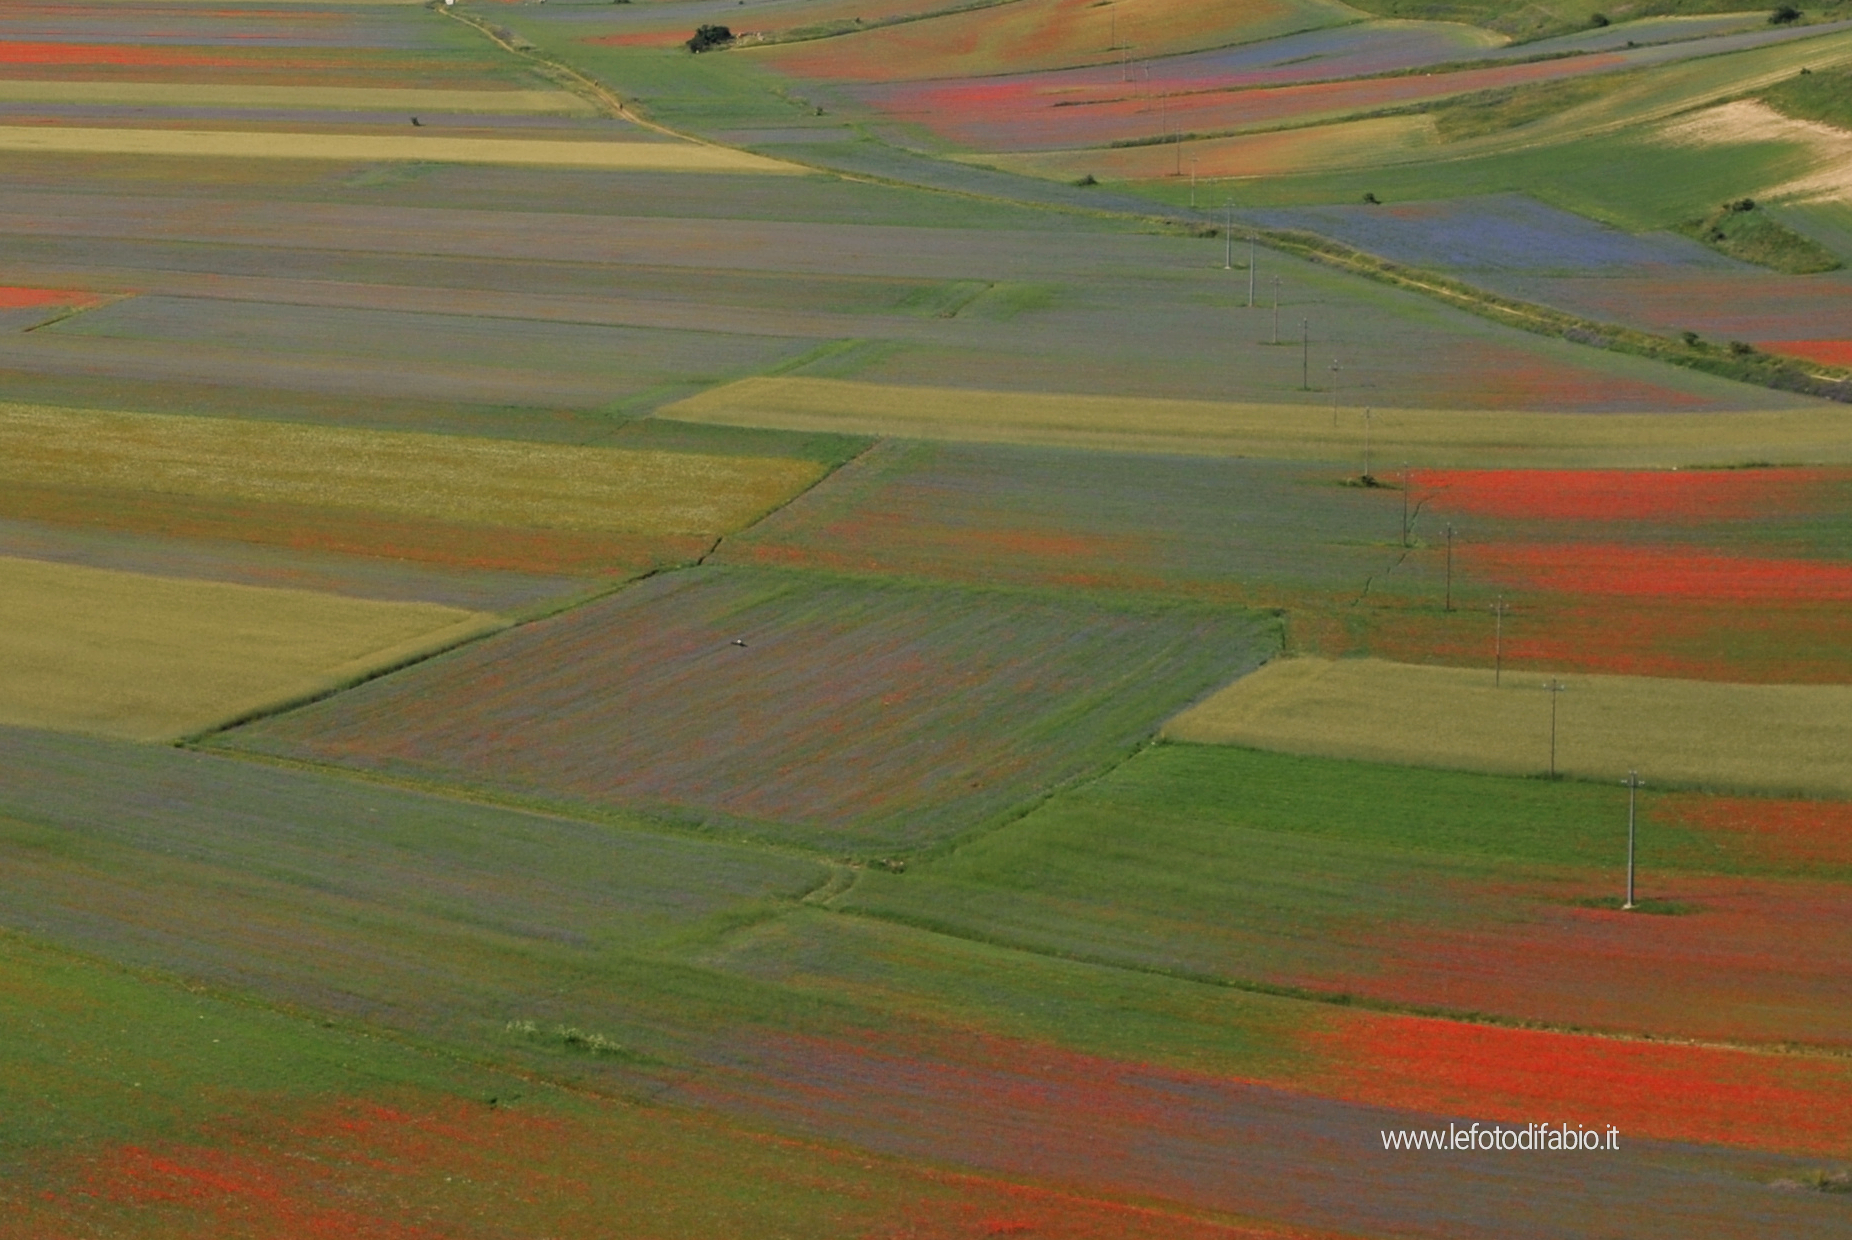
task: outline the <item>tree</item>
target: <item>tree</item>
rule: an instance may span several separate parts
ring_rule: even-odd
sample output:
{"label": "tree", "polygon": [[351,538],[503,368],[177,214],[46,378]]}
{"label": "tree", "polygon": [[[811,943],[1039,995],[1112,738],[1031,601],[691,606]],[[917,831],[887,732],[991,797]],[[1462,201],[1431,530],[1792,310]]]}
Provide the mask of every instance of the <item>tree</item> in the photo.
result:
{"label": "tree", "polygon": [[701,25],[697,29],[693,37],[686,41],[685,45],[691,53],[699,53],[713,48],[727,45],[734,41],[734,36],[729,27],[722,25]]}

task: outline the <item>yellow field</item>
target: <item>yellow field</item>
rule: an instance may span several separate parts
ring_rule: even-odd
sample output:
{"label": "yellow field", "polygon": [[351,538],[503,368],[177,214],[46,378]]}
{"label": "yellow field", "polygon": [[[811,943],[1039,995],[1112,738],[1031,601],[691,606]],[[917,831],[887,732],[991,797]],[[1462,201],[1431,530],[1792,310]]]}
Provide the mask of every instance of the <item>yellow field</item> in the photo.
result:
{"label": "yellow field", "polygon": [[674,142],[629,142],[469,138],[325,133],[0,126],[0,151],[181,157],[263,158],[381,162],[399,161],[586,168],[641,171],[804,174],[808,169],[724,147]]}
{"label": "yellow field", "polygon": [[160,577],[0,557],[0,724],[53,729],[147,741],[179,739],[261,709],[313,696],[503,626],[498,617],[430,604],[366,601],[309,592]]}
{"label": "yellow field", "polygon": [[824,467],[805,461],[598,448],[227,419],[72,410],[0,404],[0,481],[332,507],[474,525],[662,535],[714,535],[742,527],[820,478]]}
{"label": "yellow field", "polygon": [[0,80],[0,102],[171,107],[282,108],[401,111],[409,115],[424,113],[481,113],[531,115],[596,114],[592,103],[564,90],[510,90],[506,91],[345,87],[235,85],[151,82]]}
{"label": "yellow field", "polygon": [[[1551,698],[1539,674],[1507,672],[1498,688],[1489,670],[1404,665],[1374,660],[1303,659],[1278,660],[1181,714],[1163,729],[1168,739],[1409,765],[1527,775],[1548,770]],[[1572,777],[1618,780],[1634,767],[1649,784],[1817,796],[1852,797],[1852,686],[1741,685],[1617,676],[1565,676],[1557,703],[1558,771]]]}
{"label": "yellow field", "polygon": [[[1349,412],[1335,431],[1323,406],[1250,404],[892,386],[836,380],[753,377],[664,407],[661,416],[689,421],[813,431],[838,431],[963,441],[1061,445],[1120,450],[1321,460],[1356,460],[1362,453],[1365,430],[1359,414]],[[1378,410],[1371,435],[1382,460],[1415,458],[1430,467],[1664,467],[1774,459],[1786,462],[1834,463],[1852,460],[1852,421],[1839,407],[1782,411],[1688,415],[1544,414],[1464,410]]]}

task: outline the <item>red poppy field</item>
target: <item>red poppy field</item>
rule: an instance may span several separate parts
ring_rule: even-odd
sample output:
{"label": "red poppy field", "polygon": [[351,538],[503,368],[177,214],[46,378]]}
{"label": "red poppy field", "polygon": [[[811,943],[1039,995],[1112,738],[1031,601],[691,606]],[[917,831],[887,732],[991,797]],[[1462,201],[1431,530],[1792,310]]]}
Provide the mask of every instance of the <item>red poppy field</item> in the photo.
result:
{"label": "red poppy field", "polygon": [[1759,346],[1770,352],[1841,367],[1852,366],[1852,340],[1795,340],[1764,342]]}

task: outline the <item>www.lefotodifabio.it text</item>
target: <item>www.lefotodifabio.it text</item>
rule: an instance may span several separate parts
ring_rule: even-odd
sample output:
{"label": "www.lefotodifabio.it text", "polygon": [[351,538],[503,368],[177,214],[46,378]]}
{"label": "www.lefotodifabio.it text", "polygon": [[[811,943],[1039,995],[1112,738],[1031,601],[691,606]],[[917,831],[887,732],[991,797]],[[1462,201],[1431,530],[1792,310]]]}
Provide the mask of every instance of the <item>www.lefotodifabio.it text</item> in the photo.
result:
{"label": "www.lefotodifabio.it text", "polygon": [[1573,1152],[1618,1149],[1618,1129],[1610,1124],[1604,1131],[1570,1126],[1533,1123],[1518,1127],[1475,1123],[1469,1126],[1450,1125],[1445,1129],[1382,1130],[1381,1134],[1384,1150],[1483,1151],[1554,1151]]}

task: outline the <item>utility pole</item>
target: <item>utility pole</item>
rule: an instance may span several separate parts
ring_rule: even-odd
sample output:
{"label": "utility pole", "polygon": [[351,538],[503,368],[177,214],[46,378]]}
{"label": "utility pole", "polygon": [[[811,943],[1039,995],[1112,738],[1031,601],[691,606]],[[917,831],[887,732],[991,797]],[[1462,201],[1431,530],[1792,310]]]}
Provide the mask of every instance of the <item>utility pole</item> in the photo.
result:
{"label": "utility pole", "polygon": [[1549,778],[1553,780],[1557,778],[1556,760],[1557,746],[1557,698],[1567,688],[1560,680],[1553,678],[1543,686],[1551,695],[1550,755]]}
{"label": "utility pole", "polygon": [[1225,200],[1225,226],[1224,230],[1225,238],[1225,270],[1232,270],[1232,200]]}
{"label": "utility pole", "polygon": [[1248,265],[1250,277],[1248,295],[1248,308],[1254,308],[1255,302],[1256,252],[1256,234],[1250,233],[1250,260]]}
{"label": "utility pole", "polygon": [[1302,390],[1309,391],[1309,319],[1302,318]]}
{"label": "utility pole", "polygon": [[1192,211],[1196,210],[1197,200],[1197,184],[1199,157],[1192,156],[1192,171],[1190,205]]}
{"label": "utility pole", "polygon": [[1334,358],[1331,364],[1330,369],[1333,375],[1333,382],[1331,398],[1331,406],[1333,429],[1336,430],[1338,426],[1338,391],[1340,372],[1340,364],[1338,359]]}
{"label": "utility pole", "polygon": [[1272,277],[1273,293],[1273,342],[1275,346],[1279,345],[1279,301],[1281,278],[1277,275]]}
{"label": "utility pole", "polygon": [[1628,837],[1626,899],[1622,907],[1630,911],[1636,909],[1635,890],[1636,825],[1637,792],[1641,784],[1637,770],[1630,770],[1627,780],[1623,781],[1629,788]]}
{"label": "utility pole", "polygon": [[1455,534],[1455,527],[1449,522],[1445,528],[1446,544],[1446,586],[1444,610],[1450,613],[1453,609],[1451,598],[1451,583],[1453,572],[1453,545]]}
{"label": "utility pole", "polygon": [[1495,688],[1500,684],[1502,669],[1502,618],[1509,611],[1509,606],[1501,596],[1491,607],[1495,617]]}
{"label": "utility pole", "polygon": [[1371,472],[1371,428],[1373,420],[1373,411],[1367,406],[1363,416],[1366,431],[1365,438],[1362,481],[1367,485],[1373,485],[1373,478]]}

